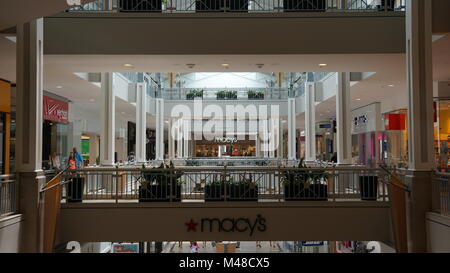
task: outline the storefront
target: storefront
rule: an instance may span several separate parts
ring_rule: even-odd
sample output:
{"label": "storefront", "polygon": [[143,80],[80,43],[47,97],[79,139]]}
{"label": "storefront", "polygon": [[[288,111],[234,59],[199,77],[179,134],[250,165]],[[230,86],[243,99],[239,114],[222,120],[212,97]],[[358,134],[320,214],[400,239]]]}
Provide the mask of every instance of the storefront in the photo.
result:
{"label": "storefront", "polygon": [[384,130],[382,136],[382,162],[387,165],[392,167],[401,168],[407,168],[408,158],[408,144],[407,115],[407,109],[400,109],[395,111],[394,111],[383,114],[383,122]]}
{"label": "storefront", "polygon": [[322,122],[316,123],[316,154],[319,160],[326,161],[331,161],[334,151],[334,125],[332,121],[327,122]]}
{"label": "storefront", "polygon": [[59,158],[61,165],[66,164],[70,151],[68,133],[69,133],[68,116],[68,103],[67,99],[45,92],[46,95],[43,96],[43,117],[44,121],[43,126],[43,140],[42,159],[43,169],[50,169],[51,167],[50,157],[52,153],[56,153]]}
{"label": "storefront", "polygon": [[0,174],[7,174],[13,171],[11,168],[11,161],[13,161],[13,157],[11,160],[10,144],[11,140],[11,85],[8,81],[0,80]]}
{"label": "storefront", "polygon": [[363,165],[370,167],[376,167],[382,160],[383,135],[382,128],[382,123],[380,103],[377,102],[354,110],[351,112],[352,118],[352,163]]}
{"label": "storefront", "polygon": [[256,141],[251,139],[248,135],[243,139],[241,140],[235,137],[215,137],[211,140],[204,139],[202,140],[194,140],[195,146],[195,157],[206,158],[214,158],[237,157],[256,157]]}

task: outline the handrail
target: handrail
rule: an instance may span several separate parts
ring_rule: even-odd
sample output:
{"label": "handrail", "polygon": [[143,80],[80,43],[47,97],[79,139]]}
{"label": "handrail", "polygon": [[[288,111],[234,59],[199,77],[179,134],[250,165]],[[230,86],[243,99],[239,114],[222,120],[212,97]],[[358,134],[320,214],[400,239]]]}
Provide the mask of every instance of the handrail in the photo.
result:
{"label": "handrail", "polygon": [[[66,168],[61,171],[56,175],[48,182],[44,185],[42,187],[40,190],[40,192],[44,192],[52,188],[57,185],[61,184],[61,182],[54,184],[52,183],[64,174],[69,168],[69,166],[66,167]],[[46,187],[51,184],[52,184],[54,185],[49,186],[51,187]]]}
{"label": "handrail", "polygon": [[387,185],[392,185],[396,187],[400,188],[409,193],[411,193],[411,191],[407,185],[402,182],[400,178],[399,178],[395,175],[388,169],[384,165],[380,164],[380,169],[381,169],[387,173],[389,175],[394,178],[394,180],[398,183],[386,182]]}

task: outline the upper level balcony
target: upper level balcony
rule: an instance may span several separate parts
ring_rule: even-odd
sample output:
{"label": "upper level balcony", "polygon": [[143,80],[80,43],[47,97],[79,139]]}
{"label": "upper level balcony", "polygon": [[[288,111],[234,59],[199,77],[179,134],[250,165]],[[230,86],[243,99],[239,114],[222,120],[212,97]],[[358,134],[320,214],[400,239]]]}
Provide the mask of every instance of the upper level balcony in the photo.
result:
{"label": "upper level balcony", "polygon": [[261,12],[269,13],[290,12],[336,12],[357,11],[380,12],[405,11],[405,0],[97,0],[94,2],[73,8],[69,11],[103,11],[126,12],[151,12],[174,13],[196,13],[213,12],[217,13],[232,12],[256,13]]}

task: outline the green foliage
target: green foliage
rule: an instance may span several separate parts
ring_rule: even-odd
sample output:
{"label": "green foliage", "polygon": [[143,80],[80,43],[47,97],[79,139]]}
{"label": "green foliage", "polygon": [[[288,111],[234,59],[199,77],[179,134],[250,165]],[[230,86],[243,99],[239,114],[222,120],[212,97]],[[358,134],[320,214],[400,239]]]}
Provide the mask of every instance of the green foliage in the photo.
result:
{"label": "green foliage", "polygon": [[188,98],[189,96],[196,97],[203,97],[204,90],[190,90],[187,94]]}
{"label": "green foliage", "polygon": [[300,184],[300,183],[309,185],[312,184],[318,184],[324,180],[328,179],[329,175],[325,170],[310,170],[312,169],[305,164],[303,157],[299,163],[296,170],[282,171],[282,182],[284,185],[292,183],[296,184]]}
{"label": "green foliage", "polygon": [[155,167],[151,170],[145,171],[145,165],[142,165],[143,169],[144,169],[141,173],[141,185],[146,187],[147,185],[152,184],[167,185],[184,184],[185,182],[180,179],[184,173],[181,171],[175,170],[172,160],[167,164],[161,163],[159,167]]}

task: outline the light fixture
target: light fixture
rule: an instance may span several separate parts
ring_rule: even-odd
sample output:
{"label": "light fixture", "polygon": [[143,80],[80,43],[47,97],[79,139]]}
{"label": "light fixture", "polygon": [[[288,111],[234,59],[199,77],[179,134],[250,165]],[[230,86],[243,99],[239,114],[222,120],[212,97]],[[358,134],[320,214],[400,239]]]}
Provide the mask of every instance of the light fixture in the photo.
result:
{"label": "light fixture", "polygon": [[125,63],[124,65],[123,63],[123,67],[128,68],[133,68],[133,65],[129,63]]}
{"label": "light fixture", "polygon": [[394,84],[389,84],[388,87],[394,87]]}
{"label": "light fixture", "polygon": [[357,98],[356,101],[361,101],[361,99],[359,98]]}
{"label": "light fixture", "polygon": [[186,64],[186,66],[190,69],[194,68],[195,64]]}
{"label": "light fixture", "polygon": [[263,64],[256,64],[256,66],[260,69],[265,65]]}
{"label": "light fixture", "polygon": [[328,65],[324,63],[321,64],[319,64],[319,67],[326,67]]}
{"label": "light fixture", "polygon": [[59,85],[55,87],[58,89],[62,89],[64,87],[60,85]]}
{"label": "light fixture", "polygon": [[96,99],[92,98],[88,101],[93,102],[95,102],[95,100]]}
{"label": "light fixture", "polygon": [[229,67],[229,64],[228,63],[227,63],[220,64],[224,67]]}
{"label": "light fixture", "polygon": [[121,114],[125,114],[125,112],[121,112]]}

